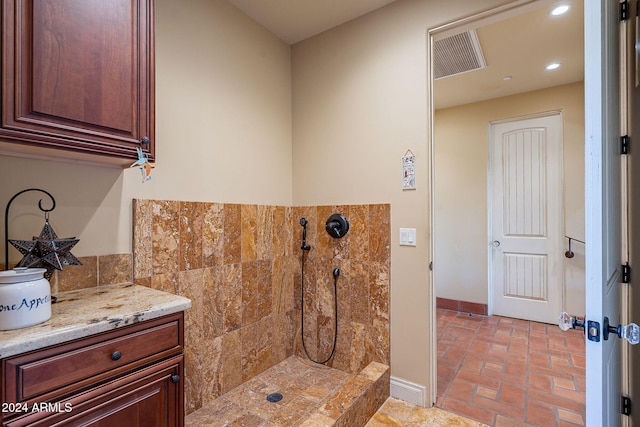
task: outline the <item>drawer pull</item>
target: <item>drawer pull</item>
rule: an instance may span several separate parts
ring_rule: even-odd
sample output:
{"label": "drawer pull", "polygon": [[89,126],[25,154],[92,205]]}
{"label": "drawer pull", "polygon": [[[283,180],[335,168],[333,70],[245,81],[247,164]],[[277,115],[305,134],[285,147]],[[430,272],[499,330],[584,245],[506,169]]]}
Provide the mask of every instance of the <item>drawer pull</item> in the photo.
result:
{"label": "drawer pull", "polygon": [[172,383],[178,383],[180,380],[180,376],[178,375],[172,375],[171,378]]}
{"label": "drawer pull", "polygon": [[111,360],[115,361],[119,360],[122,356],[122,353],[119,351],[114,351],[111,356]]}

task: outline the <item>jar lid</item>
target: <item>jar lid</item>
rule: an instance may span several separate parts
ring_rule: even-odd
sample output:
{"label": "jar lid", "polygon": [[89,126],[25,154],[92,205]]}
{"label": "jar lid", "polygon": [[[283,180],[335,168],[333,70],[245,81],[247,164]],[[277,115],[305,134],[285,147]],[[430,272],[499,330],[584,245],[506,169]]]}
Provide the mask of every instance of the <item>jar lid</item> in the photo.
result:
{"label": "jar lid", "polygon": [[46,268],[35,268],[17,267],[12,270],[0,271],[0,284],[10,284],[19,283],[37,280],[43,278],[44,273],[46,272]]}

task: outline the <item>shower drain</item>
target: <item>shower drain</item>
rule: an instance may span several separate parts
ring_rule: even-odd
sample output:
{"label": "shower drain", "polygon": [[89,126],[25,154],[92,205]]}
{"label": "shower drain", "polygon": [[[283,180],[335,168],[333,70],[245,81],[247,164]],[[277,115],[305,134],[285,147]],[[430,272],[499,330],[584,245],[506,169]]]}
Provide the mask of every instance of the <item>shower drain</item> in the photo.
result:
{"label": "shower drain", "polygon": [[267,396],[266,400],[273,403],[278,402],[283,399],[283,395],[279,393],[272,393]]}

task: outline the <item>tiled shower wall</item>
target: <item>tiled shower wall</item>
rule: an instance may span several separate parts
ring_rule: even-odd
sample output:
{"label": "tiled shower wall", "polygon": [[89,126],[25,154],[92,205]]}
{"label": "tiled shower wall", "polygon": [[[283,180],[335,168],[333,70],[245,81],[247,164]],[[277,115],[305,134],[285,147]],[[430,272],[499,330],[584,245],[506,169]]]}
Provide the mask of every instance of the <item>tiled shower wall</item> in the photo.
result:
{"label": "tiled shower wall", "polygon": [[[303,355],[300,336],[301,280],[301,227],[298,220],[304,216],[309,221],[307,239],[312,249],[305,254],[305,343],[312,357],[325,359],[330,352],[333,341],[333,267],[342,269],[338,281],[338,337],[336,353],[330,365],[348,372],[358,372],[371,361],[389,364],[389,321],[390,205],[363,205],[304,207],[291,207],[170,201],[134,200],[133,274],[135,283],[188,297],[193,301],[185,316],[185,351],[186,355],[185,408],[188,414],[293,354]],[[334,212],[343,213],[351,222],[350,232],[343,239],[332,239],[324,230],[324,221]]]}
{"label": "tiled shower wall", "polygon": [[[315,360],[324,361],[331,353],[334,337],[334,287],[333,268],[341,269],[337,282],[338,320],[338,331],[335,355],[327,365],[351,373],[358,373],[372,361],[389,364],[389,297],[390,269],[390,205],[358,205],[299,207],[293,208],[294,250],[297,254],[297,266],[293,272],[296,319],[300,320],[301,294],[300,241],[302,228],[299,224],[300,217],[308,219],[307,241],[311,248],[305,255],[304,301],[305,307],[305,345],[310,356]],[[325,222],[332,213],[341,213],[350,220],[350,230],[344,238],[334,239],[325,231]],[[305,357],[299,334],[296,338],[296,354]]]}

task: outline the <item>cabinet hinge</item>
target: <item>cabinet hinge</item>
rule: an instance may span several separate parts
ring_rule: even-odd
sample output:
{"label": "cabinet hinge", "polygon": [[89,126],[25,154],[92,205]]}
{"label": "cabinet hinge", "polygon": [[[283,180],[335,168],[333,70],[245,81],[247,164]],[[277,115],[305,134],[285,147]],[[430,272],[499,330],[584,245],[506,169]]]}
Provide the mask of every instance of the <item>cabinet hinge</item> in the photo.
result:
{"label": "cabinet hinge", "polygon": [[627,263],[622,265],[622,283],[630,283],[631,281],[631,268],[628,262]]}
{"label": "cabinet hinge", "polygon": [[629,136],[628,135],[624,135],[623,137],[622,135],[620,140],[621,146],[621,154],[625,155],[630,153],[629,152],[630,148],[630,143],[631,141]]}
{"label": "cabinet hinge", "polygon": [[626,21],[628,18],[628,12],[629,8],[628,4],[628,0],[625,0],[620,3],[620,21]]}
{"label": "cabinet hinge", "polygon": [[621,396],[621,412],[623,415],[630,416],[632,412],[632,402],[629,396]]}

